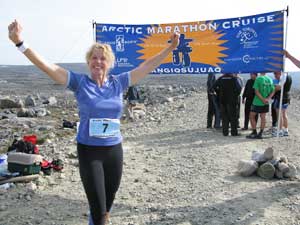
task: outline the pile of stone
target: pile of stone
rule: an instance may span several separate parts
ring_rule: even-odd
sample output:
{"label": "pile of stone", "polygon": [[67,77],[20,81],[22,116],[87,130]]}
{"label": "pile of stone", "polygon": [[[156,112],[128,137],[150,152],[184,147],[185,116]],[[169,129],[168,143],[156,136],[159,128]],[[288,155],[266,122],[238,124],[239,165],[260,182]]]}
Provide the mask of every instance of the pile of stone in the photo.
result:
{"label": "pile of stone", "polygon": [[4,111],[0,111],[0,120],[3,119],[13,118],[17,116],[18,117],[43,117],[48,115],[51,113],[46,108],[47,105],[52,106],[57,104],[57,102],[56,98],[52,96],[48,98],[45,97],[28,95],[24,101],[20,96],[16,99],[12,99],[10,96],[6,96],[2,98],[0,98],[0,110],[4,109],[2,110]]}
{"label": "pile of stone", "polygon": [[244,177],[250,176],[255,174],[265,179],[269,179],[276,178],[280,179],[289,178],[296,178],[297,172],[296,166],[289,162],[286,156],[278,156],[278,154],[273,148],[269,147],[262,153],[255,151],[252,152],[251,160],[240,160],[238,164],[238,173],[242,176],[246,176]]}

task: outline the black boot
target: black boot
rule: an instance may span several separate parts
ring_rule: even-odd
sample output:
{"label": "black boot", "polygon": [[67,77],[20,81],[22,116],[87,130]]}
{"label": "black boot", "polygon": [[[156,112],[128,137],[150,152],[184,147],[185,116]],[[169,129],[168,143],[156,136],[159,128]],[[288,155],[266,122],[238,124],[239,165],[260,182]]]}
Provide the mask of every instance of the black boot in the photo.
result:
{"label": "black boot", "polygon": [[253,129],[253,130],[251,134],[246,136],[246,138],[252,139],[256,139],[257,137],[257,133],[256,129]]}
{"label": "black boot", "polygon": [[256,138],[259,139],[263,139],[262,133],[263,135],[263,130],[259,130],[261,131],[257,134]]}

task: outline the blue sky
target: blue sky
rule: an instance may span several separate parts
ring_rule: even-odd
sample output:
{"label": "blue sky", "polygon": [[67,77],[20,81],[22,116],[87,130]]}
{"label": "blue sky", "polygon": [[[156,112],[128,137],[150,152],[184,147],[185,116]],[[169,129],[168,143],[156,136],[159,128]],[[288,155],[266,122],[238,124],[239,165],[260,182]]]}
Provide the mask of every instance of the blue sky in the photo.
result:
{"label": "blue sky", "polygon": [[[17,51],[13,44],[8,40],[7,29],[8,24],[15,19],[19,20],[24,28],[23,37],[29,45],[45,58],[54,63],[71,62],[84,62],[84,57],[86,51],[93,41],[92,21],[103,23],[136,24],[168,23],[197,21],[215,19],[221,19],[252,15],[285,9],[288,4],[290,11],[288,22],[287,49],[296,57],[300,58],[300,46],[299,42],[300,36],[297,32],[299,28],[300,14],[300,1],[294,0],[213,0],[206,1],[198,0],[185,0],[181,2],[173,0],[153,0],[149,1],[137,0],[71,0],[0,0],[0,47],[1,51],[0,58],[0,64],[15,65],[31,64],[21,53]],[[298,69],[286,60],[286,71],[295,71]]]}

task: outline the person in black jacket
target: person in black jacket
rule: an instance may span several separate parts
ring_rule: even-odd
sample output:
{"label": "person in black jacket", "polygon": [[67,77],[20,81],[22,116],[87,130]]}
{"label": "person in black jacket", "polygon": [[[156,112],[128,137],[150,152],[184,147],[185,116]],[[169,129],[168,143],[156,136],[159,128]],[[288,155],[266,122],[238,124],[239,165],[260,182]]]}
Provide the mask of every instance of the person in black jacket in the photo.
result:
{"label": "person in black jacket", "polygon": [[140,102],[141,99],[138,88],[134,85],[131,86],[130,85],[124,97],[125,100],[127,100],[127,103],[124,109],[126,116],[127,119],[131,121],[134,121],[133,109],[136,105],[136,104]]}
{"label": "person in black jacket", "polygon": [[[241,101],[241,97],[240,95],[238,99],[237,110],[238,121],[237,125],[238,123],[238,128],[240,128],[240,122],[239,124],[240,119],[240,115]],[[244,85],[244,83],[242,77],[237,73],[232,74],[237,77],[238,82],[239,82],[241,87],[245,86]]]}
{"label": "person in black jacket", "polygon": [[[243,93],[242,98],[242,103],[245,104],[244,109],[244,128],[243,126],[242,130],[248,130],[249,118],[251,106],[255,95],[255,91],[253,87],[254,82],[257,76],[257,73],[250,73],[250,79],[247,80]],[[258,120],[258,115],[256,115],[255,119]]]}
{"label": "person in black jacket", "polygon": [[220,106],[221,110],[222,120],[222,128],[223,134],[224,136],[228,136],[229,132],[229,125],[230,123],[231,131],[231,136],[238,136],[238,122],[237,107],[242,87],[240,82],[239,82],[237,77],[234,74],[230,73],[225,73],[225,74],[218,78],[214,85],[213,86],[214,90],[219,93]]}
{"label": "person in black jacket", "polygon": [[207,128],[212,128],[213,117],[214,119],[214,128],[220,128],[221,126],[220,127],[221,120],[220,115],[219,102],[218,97],[215,92],[213,88],[213,86],[216,80],[215,75],[214,73],[210,73],[208,74],[207,85],[207,93],[208,103],[207,122]]}
{"label": "person in black jacket", "polygon": [[130,104],[134,105],[139,102],[141,98],[140,99],[140,95],[138,89],[135,85],[131,85],[133,86],[129,86],[129,87],[126,94],[125,93],[124,99],[127,99]]}

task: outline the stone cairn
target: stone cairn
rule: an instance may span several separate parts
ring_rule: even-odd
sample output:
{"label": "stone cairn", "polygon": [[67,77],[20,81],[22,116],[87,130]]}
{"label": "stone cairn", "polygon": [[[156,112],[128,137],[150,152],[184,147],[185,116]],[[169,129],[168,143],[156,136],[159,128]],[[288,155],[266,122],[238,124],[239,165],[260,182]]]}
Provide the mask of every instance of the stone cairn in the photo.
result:
{"label": "stone cairn", "polygon": [[252,152],[251,160],[240,160],[238,164],[238,173],[242,176],[246,177],[255,174],[265,179],[271,179],[275,177],[279,179],[290,178],[296,178],[297,170],[296,166],[289,162],[288,161],[287,157],[283,156],[277,156],[277,152],[273,148],[269,147],[262,153],[255,151]]}

